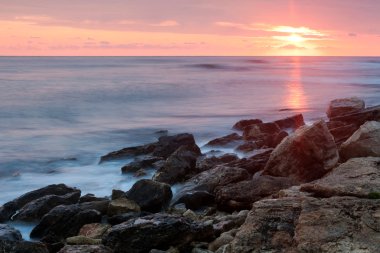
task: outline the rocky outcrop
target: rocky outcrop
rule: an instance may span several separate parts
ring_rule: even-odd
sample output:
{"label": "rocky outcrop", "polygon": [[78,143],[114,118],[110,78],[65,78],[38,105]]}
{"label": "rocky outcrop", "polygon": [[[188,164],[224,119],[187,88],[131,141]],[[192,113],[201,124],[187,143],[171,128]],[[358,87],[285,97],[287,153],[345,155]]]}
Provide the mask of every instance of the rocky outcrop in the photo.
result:
{"label": "rocky outcrop", "polygon": [[237,130],[243,131],[246,127],[257,124],[264,123],[259,119],[250,119],[246,120],[241,120],[234,124],[233,128]]}
{"label": "rocky outcrop", "polygon": [[202,172],[213,168],[218,165],[224,164],[238,160],[239,160],[238,156],[235,154],[228,153],[217,157],[216,156],[212,156],[210,157],[204,156],[198,157],[196,164],[196,169],[198,172]]}
{"label": "rocky outcrop", "polygon": [[102,245],[67,245],[61,249],[58,253],[114,253],[112,252],[114,251],[109,248]]}
{"label": "rocky outcrop", "polygon": [[64,195],[69,193],[78,192],[79,190],[75,188],[69,187],[63,184],[58,184],[56,185],[50,185],[27,193],[21,196],[16,199],[6,203],[0,207],[0,222],[4,222],[10,219],[17,211],[30,202],[42,197],[49,195]]}
{"label": "rocky outcrop", "polygon": [[196,145],[189,146],[182,146],[176,150],[173,154],[171,154],[165,162],[162,168],[158,169],[153,178],[153,180],[164,183],[173,184],[179,182],[184,181],[189,174],[195,174],[196,163],[197,159],[201,154],[199,147]]}
{"label": "rocky outcrop", "polygon": [[37,199],[30,202],[24,206],[19,210],[18,210],[17,214],[12,217],[13,220],[29,221],[38,220],[40,219],[53,208],[60,205],[68,205],[77,203],[80,197],[80,191],[78,191],[64,195],[58,196],[60,195],[47,195],[43,197]]}
{"label": "rocky outcrop", "polygon": [[83,226],[80,230],[78,234],[80,236],[84,236],[90,238],[97,239],[101,239],[104,234],[111,226],[107,224],[97,223],[90,223],[92,224],[87,224]]}
{"label": "rocky outcrop", "polygon": [[293,180],[288,178],[282,177],[263,176],[259,176],[247,181],[243,181],[233,184],[228,185],[224,187],[217,189],[216,194],[216,202],[219,210],[225,210],[230,212],[238,210],[251,209],[253,203],[265,197],[269,196],[278,192],[280,189],[285,189],[298,183]]}
{"label": "rocky outcrop", "polygon": [[252,125],[244,129],[243,136],[245,140],[261,140],[266,141],[266,140],[274,135],[278,134],[281,130],[277,124],[272,122],[268,123],[264,123]]}
{"label": "rocky outcrop", "polygon": [[141,210],[151,212],[159,212],[166,208],[169,204],[172,197],[172,192],[170,187],[168,184],[157,182],[151,180],[145,179],[137,181],[127,193],[126,195],[128,199],[130,199],[134,201],[140,206]]}
{"label": "rocky outcrop", "polygon": [[58,206],[49,211],[46,215],[43,216],[41,220],[33,230],[32,229],[31,236],[33,238],[40,238],[46,236],[53,236],[59,238],[65,238],[77,235],[80,229],[83,225],[93,223],[97,223],[101,221],[102,215],[107,213],[109,201],[99,201],[95,202],[88,202],[79,204],[69,205],[64,205]]}
{"label": "rocky outcrop", "polygon": [[263,170],[269,159],[271,153],[272,153],[273,149],[266,149],[261,152],[246,158],[238,159],[225,164],[227,165],[226,166],[242,168],[248,171],[252,175],[259,171]]}
{"label": "rocky outcrop", "polygon": [[368,156],[379,157],[380,155],[380,122],[374,121],[369,121],[364,124],[347,140],[341,145],[340,152],[341,157],[343,161],[356,157],[370,157]]}
{"label": "rocky outcrop", "polygon": [[304,119],[302,114],[297,114],[297,115],[274,121],[274,123],[278,125],[281,129],[292,129],[294,130],[299,128],[300,127],[305,125]]}
{"label": "rocky outcrop", "polygon": [[324,177],[320,179],[301,186],[301,191],[312,193],[316,196],[321,197],[344,196],[354,196],[362,198],[367,198],[371,193],[380,191],[380,158],[366,157],[368,158],[353,158],[333,170]]}
{"label": "rocky outcrop", "polygon": [[111,217],[112,216],[130,212],[140,212],[140,207],[135,201],[127,199],[128,198],[120,198],[113,200],[109,203],[107,215]]}
{"label": "rocky outcrop", "polygon": [[137,218],[115,226],[111,228],[103,238],[103,244],[113,249],[115,253],[124,253],[147,252],[151,249],[167,250],[171,246],[175,246],[179,248],[184,248],[193,241],[209,241],[213,239],[213,233],[212,226],[206,226],[200,223],[197,223],[187,218],[172,215],[162,214],[149,215],[142,218]]}
{"label": "rocky outcrop", "polygon": [[219,138],[214,139],[208,142],[205,146],[213,147],[214,146],[226,146],[237,145],[235,144],[243,139],[240,135],[236,133],[233,133]]}
{"label": "rocky outcrop", "polygon": [[101,163],[114,160],[120,160],[142,155],[150,155],[158,157],[162,157],[165,159],[180,147],[186,145],[195,145],[195,141],[193,135],[187,133],[180,134],[173,136],[160,136],[157,142],[144,145],[140,146],[130,147],[115,151],[101,157],[100,162]]}
{"label": "rocky outcrop", "polygon": [[312,125],[302,127],[293,134],[288,137],[277,146],[271,154],[268,162],[264,170],[264,174],[283,177],[289,177],[301,182],[308,182],[320,178],[330,170],[335,167],[339,159],[338,151],[332,135],[330,134],[324,121],[320,120]]}
{"label": "rocky outcrop", "polygon": [[365,107],[365,102],[362,100],[356,97],[351,97],[353,98],[336,99],[331,101],[328,108],[327,112],[327,115],[330,119],[335,117],[349,114],[362,111]]}
{"label": "rocky outcrop", "polygon": [[136,160],[126,165],[121,168],[122,173],[134,173],[140,170],[141,169],[145,169],[155,167],[154,164],[159,161],[163,159],[162,157],[148,156],[145,157],[136,159]]}

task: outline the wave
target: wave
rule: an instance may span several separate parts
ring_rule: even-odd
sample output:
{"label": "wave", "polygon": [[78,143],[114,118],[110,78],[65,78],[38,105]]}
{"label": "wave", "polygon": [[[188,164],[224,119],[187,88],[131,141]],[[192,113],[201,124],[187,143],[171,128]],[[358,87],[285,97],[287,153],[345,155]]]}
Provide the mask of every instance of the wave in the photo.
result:
{"label": "wave", "polygon": [[205,64],[196,64],[186,65],[186,67],[196,68],[210,70],[221,70],[238,71],[248,71],[252,69],[248,67],[238,66],[234,66],[219,64],[203,63]]}

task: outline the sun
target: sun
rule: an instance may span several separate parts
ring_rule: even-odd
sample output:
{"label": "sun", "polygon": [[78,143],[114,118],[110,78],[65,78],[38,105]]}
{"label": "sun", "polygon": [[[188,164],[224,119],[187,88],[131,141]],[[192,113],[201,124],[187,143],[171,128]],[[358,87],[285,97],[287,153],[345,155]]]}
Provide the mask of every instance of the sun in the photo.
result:
{"label": "sun", "polygon": [[303,37],[297,34],[292,34],[288,36],[285,36],[284,39],[285,40],[292,43],[301,43],[305,41],[306,39]]}

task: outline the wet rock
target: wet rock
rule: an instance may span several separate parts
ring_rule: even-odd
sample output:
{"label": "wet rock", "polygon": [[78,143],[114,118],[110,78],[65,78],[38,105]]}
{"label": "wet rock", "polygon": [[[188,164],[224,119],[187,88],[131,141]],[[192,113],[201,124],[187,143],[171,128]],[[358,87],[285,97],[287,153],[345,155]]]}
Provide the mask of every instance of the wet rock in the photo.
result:
{"label": "wet rock", "polygon": [[257,124],[264,123],[259,119],[249,119],[247,120],[241,120],[236,123],[235,124],[233,127],[234,129],[243,131],[244,129],[245,128],[252,125]]}
{"label": "wet rock", "polygon": [[353,98],[336,99],[330,102],[327,112],[327,115],[330,119],[335,117],[349,114],[362,111],[365,107],[365,102],[362,100],[356,97],[351,97]]}
{"label": "wet rock", "polygon": [[113,189],[112,192],[111,199],[113,200],[121,198],[125,198],[126,197],[126,193],[124,191],[116,189]]}
{"label": "wet rock", "polygon": [[195,173],[196,163],[197,159],[201,154],[199,147],[195,145],[189,146],[182,146],[169,156],[162,168],[158,169],[154,176],[153,175],[153,180],[165,183],[172,184],[183,181],[190,173]]}
{"label": "wet rock", "polygon": [[109,200],[105,197],[97,197],[93,194],[89,193],[89,194],[84,195],[79,199],[79,203],[91,202],[98,201],[104,201]]}
{"label": "wet rock", "polygon": [[[175,204],[181,203],[180,201],[182,197],[186,196],[184,200],[193,198],[192,195],[194,195],[194,199],[196,199],[196,196],[205,196],[204,193],[206,192],[214,196],[214,191],[218,186],[221,187],[229,184],[234,183],[248,179],[250,176],[246,170],[240,168],[223,166],[224,165],[220,165],[212,169],[205,171],[195,176],[184,183],[184,184],[178,191],[173,199],[172,203]],[[196,205],[196,209],[200,206]]]}
{"label": "wet rock", "polygon": [[300,127],[305,125],[304,119],[302,114],[297,114],[297,115],[274,121],[274,123],[278,125],[281,129],[297,129]]}
{"label": "wet rock", "polygon": [[205,146],[227,146],[236,145],[237,142],[242,140],[243,139],[240,135],[236,133],[234,133],[218,138],[214,139],[208,142]]}
{"label": "wet rock", "polygon": [[218,156],[205,157],[207,156],[198,157],[196,167],[197,171],[200,172],[208,170],[213,168],[218,165],[228,163],[239,159],[237,155],[235,154],[228,153],[217,157]]}
{"label": "wet rock", "polygon": [[33,230],[32,229],[31,236],[33,238],[40,238],[46,236],[54,236],[58,238],[65,238],[77,235],[81,227],[86,224],[95,223],[99,223],[103,214],[107,212],[109,201],[99,201],[97,202],[89,202],[78,204],[63,206],[65,205],[58,206],[49,211],[50,212],[43,216],[41,220]]}
{"label": "wet rock", "polygon": [[272,252],[291,252],[288,250],[292,249],[295,243],[294,236],[298,217],[301,211],[301,204],[300,200],[291,198],[279,199],[274,200],[270,199],[262,200],[254,203],[253,207],[244,223],[240,228],[233,241],[228,245],[229,253],[237,252],[242,253],[257,253],[265,251]]}
{"label": "wet rock", "polygon": [[60,195],[47,195],[32,201],[22,207],[12,218],[14,220],[29,221],[38,220],[40,219],[53,208],[59,205],[68,205],[77,203],[80,197],[80,191],[78,191],[64,195],[58,196]]}
{"label": "wet rock", "polygon": [[127,193],[127,198],[132,200],[136,202],[140,206],[141,210],[151,212],[159,212],[168,206],[172,197],[172,192],[170,187],[168,184],[157,182],[151,180],[145,179],[137,181]]}
{"label": "wet rock", "polygon": [[209,241],[213,239],[213,231],[211,226],[206,226],[183,217],[165,214],[157,214],[140,218],[134,219],[112,227],[109,231],[103,238],[103,244],[115,250],[115,253],[122,253],[126,252],[130,253],[139,252],[147,252],[152,249],[165,250],[171,246],[175,246],[181,248],[189,244],[193,241]]}
{"label": "wet rock", "polygon": [[114,160],[120,160],[124,159],[138,156],[143,155],[149,155],[159,157],[165,159],[180,147],[186,145],[195,145],[195,141],[193,135],[187,133],[180,134],[172,136],[160,136],[157,142],[140,146],[130,147],[115,151],[101,157],[100,162],[101,163]]}
{"label": "wet rock", "polygon": [[67,186],[63,184],[59,184],[55,185],[50,185],[27,193],[11,201],[6,203],[0,207],[0,223],[8,220],[15,214],[17,210],[21,209],[23,206],[32,201],[47,195],[64,195],[69,193],[78,192],[78,189]]}
{"label": "wet rock", "polygon": [[140,212],[140,207],[135,201],[127,199],[128,198],[120,198],[118,199],[117,199],[110,201],[107,214],[110,217],[116,215],[117,215],[130,212]]}
{"label": "wet rock", "polygon": [[61,249],[58,253],[113,253],[113,251],[109,248],[102,245],[66,245],[65,247]]}
{"label": "wet rock", "polygon": [[147,172],[143,169],[139,169],[141,170],[136,171],[133,176],[136,177],[142,177],[147,175]]}
{"label": "wet rock", "polygon": [[262,140],[266,142],[271,139],[272,136],[277,134],[282,131],[281,130],[277,124],[272,122],[268,123],[264,123],[252,125],[244,129],[243,136],[244,140]]}
{"label": "wet rock", "polygon": [[305,184],[301,185],[301,191],[312,193],[316,196],[320,197],[343,196],[354,196],[363,198],[367,198],[371,192],[378,192],[380,188],[380,158],[366,157],[368,158],[354,158],[334,169],[324,177],[318,180]]}
{"label": "wet rock", "polygon": [[317,199],[309,198],[302,202],[302,210],[297,223],[295,238],[298,252],[319,252],[323,253],[336,252],[367,252],[371,253],[380,252],[380,227],[379,223],[380,213],[380,200],[369,200],[345,197],[335,197],[326,199]]}
{"label": "wet rock", "polygon": [[97,245],[101,244],[101,239],[95,239],[83,236],[72,236],[74,237],[70,237],[66,238],[66,243],[70,245]]}
{"label": "wet rock", "polygon": [[0,224],[0,239],[1,241],[5,240],[12,241],[18,241],[22,240],[22,236],[20,232],[14,228],[9,225],[5,224]]}
{"label": "wet rock", "polygon": [[379,157],[380,155],[380,122],[374,121],[369,121],[364,124],[347,140],[341,145],[340,155],[343,161],[356,157],[370,157],[368,156]]}
{"label": "wet rock", "polygon": [[255,177],[251,180],[247,181],[243,181],[225,186],[218,189],[216,193],[216,201],[219,209],[229,211],[229,212],[238,210],[251,209],[253,203],[263,198],[271,195],[276,193],[282,189],[285,189],[298,183],[293,180],[288,178],[282,177],[262,176],[258,176],[260,177]]}
{"label": "wet rock", "polygon": [[320,178],[330,170],[335,167],[339,159],[338,151],[332,135],[330,134],[324,121],[320,120],[312,125],[299,128],[293,135],[291,135],[281,142],[272,152],[264,170],[264,174],[283,177],[289,177],[300,182],[308,182]]}
{"label": "wet rock", "polygon": [[146,157],[138,159],[126,165],[121,168],[122,173],[134,173],[142,169],[151,168],[149,167],[154,167],[154,163],[163,159],[164,158],[151,156],[146,156]]}
{"label": "wet rock", "polygon": [[261,145],[260,145],[257,143],[253,141],[248,141],[240,145],[236,148],[236,150],[242,152],[247,153],[251,152],[256,149],[259,149]]}
{"label": "wet rock", "polygon": [[236,167],[242,168],[248,171],[252,175],[259,171],[263,170],[268,161],[273,149],[267,149],[265,150],[264,150],[260,153],[253,155],[248,158],[244,158],[233,161],[226,164],[227,166]]}
{"label": "wet rock", "polygon": [[78,235],[83,236],[90,238],[97,239],[101,239],[103,235],[111,226],[107,224],[97,223],[93,223],[91,224],[87,224],[82,227],[79,232]]}

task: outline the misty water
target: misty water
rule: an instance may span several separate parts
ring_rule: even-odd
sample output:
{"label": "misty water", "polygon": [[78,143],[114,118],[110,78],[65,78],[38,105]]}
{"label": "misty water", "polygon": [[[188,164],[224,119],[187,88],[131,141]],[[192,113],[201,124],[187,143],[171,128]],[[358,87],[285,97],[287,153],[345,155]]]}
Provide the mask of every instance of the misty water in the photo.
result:
{"label": "misty water", "polygon": [[[159,130],[169,130],[169,134],[188,132],[195,134],[197,143],[201,146],[211,139],[231,132],[231,126],[237,121],[244,118],[258,118],[268,121],[302,113],[308,123],[324,116],[328,102],[335,98],[357,96],[363,98],[368,106],[380,104],[380,58],[356,57],[0,57],[0,205],[26,192],[54,183],[61,183],[80,188],[83,193],[92,193],[98,196],[110,196],[112,189],[128,190],[137,179],[131,175],[122,175],[120,168],[129,161],[98,164],[100,156],[120,148],[152,142],[157,139]],[[145,177],[151,178],[153,171]]]}

